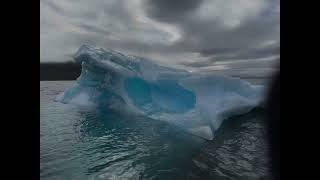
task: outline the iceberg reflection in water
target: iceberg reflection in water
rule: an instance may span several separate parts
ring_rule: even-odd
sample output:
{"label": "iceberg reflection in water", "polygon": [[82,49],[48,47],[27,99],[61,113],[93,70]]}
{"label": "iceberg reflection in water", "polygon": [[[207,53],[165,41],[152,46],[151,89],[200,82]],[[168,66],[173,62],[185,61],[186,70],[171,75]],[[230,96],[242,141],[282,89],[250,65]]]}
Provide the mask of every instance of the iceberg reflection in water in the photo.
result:
{"label": "iceberg reflection in water", "polygon": [[251,180],[266,179],[268,167],[267,154],[268,147],[265,138],[264,110],[255,109],[244,115],[233,117],[224,122],[217,131],[213,142],[186,133],[172,124],[161,121],[153,120],[144,115],[134,115],[108,109],[85,107],[77,105],[67,104],[52,101],[56,95],[72,85],[75,81],[48,81],[40,83],[40,178],[49,180],[56,179],[75,179],[79,180],[96,179],[217,179],[247,179]]}

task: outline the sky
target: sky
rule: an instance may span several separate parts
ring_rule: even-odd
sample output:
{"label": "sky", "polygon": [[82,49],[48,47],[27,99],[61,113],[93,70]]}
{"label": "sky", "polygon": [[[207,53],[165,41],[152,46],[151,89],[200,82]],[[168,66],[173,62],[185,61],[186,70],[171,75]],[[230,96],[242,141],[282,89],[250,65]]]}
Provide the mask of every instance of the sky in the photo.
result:
{"label": "sky", "polygon": [[279,0],[103,0],[40,0],[40,62],[62,62],[72,60],[72,56],[82,44],[88,44],[104,48],[109,48],[127,54],[145,57],[162,64],[180,67],[194,71],[220,71],[237,70],[242,73],[265,73],[269,73],[276,69],[280,54],[280,5]]}

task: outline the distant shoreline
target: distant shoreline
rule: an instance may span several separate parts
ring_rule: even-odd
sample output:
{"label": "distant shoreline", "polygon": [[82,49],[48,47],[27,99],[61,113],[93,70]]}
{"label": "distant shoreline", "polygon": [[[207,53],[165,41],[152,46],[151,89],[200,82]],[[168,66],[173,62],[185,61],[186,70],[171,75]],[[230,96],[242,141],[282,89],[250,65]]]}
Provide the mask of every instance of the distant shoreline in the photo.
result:
{"label": "distant shoreline", "polygon": [[71,80],[75,80],[80,76],[81,72],[81,65],[76,63],[71,62],[67,62],[65,63],[40,63],[40,81],[52,81]]}
{"label": "distant shoreline", "polygon": [[[70,81],[75,80],[80,76],[81,72],[81,65],[73,62],[67,62],[65,63],[40,63],[40,81]],[[244,79],[270,79],[273,77],[269,76],[262,77],[248,76],[230,76],[232,77]]]}

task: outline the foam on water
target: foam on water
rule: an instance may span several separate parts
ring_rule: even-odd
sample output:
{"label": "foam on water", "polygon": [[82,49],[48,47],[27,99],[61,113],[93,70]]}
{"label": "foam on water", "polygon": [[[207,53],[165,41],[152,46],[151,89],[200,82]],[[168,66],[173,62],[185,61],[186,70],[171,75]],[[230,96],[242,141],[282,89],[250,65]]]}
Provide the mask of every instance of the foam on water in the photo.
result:
{"label": "foam on water", "polygon": [[82,72],[75,85],[67,90],[63,93],[57,96],[56,100],[63,103],[73,103],[71,104],[98,106],[98,108],[112,108],[118,110],[127,110],[147,116],[154,119],[166,121],[180,127],[188,132],[206,139],[212,140],[214,136],[214,132],[218,129],[223,121],[231,116],[238,115],[248,112],[263,102],[263,87],[253,86],[245,81],[239,79],[211,74],[203,74],[191,73],[187,71],[161,66],[147,59],[133,56],[127,56],[112,50],[106,50],[86,45],[82,45],[74,57],[76,62],[82,63]]}

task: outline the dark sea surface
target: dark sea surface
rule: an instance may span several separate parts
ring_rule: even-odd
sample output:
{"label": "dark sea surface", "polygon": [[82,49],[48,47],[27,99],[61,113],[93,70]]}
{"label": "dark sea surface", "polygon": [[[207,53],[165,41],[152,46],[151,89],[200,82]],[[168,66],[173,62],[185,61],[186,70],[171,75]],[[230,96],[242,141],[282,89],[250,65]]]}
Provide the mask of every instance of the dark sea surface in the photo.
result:
{"label": "dark sea surface", "polygon": [[[266,142],[266,126],[264,120],[265,112],[259,108],[247,114],[225,120],[216,135],[213,141],[208,141],[186,133],[180,129],[167,123],[140,116],[119,113],[104,109],[87,109],[52,101],[56,95],[72,85],[75,81],[40,81],[40,178],[45,180],[72,179],[80,180],[85,179],[105,179],[109,180],[132,179],[213,179],[217,180],[238,179],[266,179],[268,172],[268,146]],[[255,84],[261,84],[265,81],[260,79],[248,79]]]}

